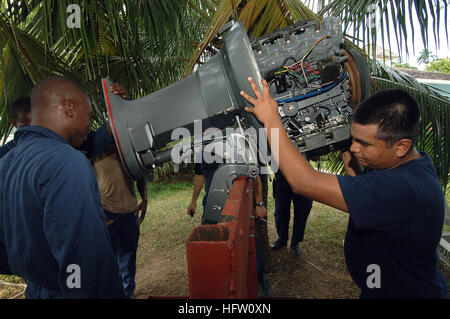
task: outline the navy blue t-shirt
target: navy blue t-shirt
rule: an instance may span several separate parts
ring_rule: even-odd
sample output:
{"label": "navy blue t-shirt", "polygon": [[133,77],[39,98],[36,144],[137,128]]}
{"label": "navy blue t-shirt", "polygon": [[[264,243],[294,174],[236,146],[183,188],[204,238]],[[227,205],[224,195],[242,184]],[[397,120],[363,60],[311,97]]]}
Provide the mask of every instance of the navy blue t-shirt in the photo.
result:
{"label": "navy blue t-shirt", "polygon": [[[60,135],[43,127],[27,126],[16,131],[15,136],[17,146],[12,149],[0,161],[0,273],[13,273],[24,278],[28,285],[26,295],[35,297],[94,298],[124,298],[117,262],[111,248],[110,240],[95,174],[91,165],[84,155],[70,146]],[[79,285],[73,286],[71,274],[75,273],[77,266],[79,270]]]}
{"label": "navy blue t-shirt", "polygon": [[439,257],[437,250],[441,235],[445,210],[443,192],[428,154],[421,153],[422,157],[390,170],[375,170],[356,176],[338,176],[339,185],[347,205],[350,216],[345,242],[345,257],[349,271],[353,279],[361,289],[361,298],[447,298],[447,288],[445,280],[438,266]]}
{"label": "navy blue t-shirt", "polygon": [[87,158],[93,158],[99,154],[100,154],[107,150],[110,146],[114,145],[114,137],[108,133],[106,124],[101,127],[96,131],[90,131],[85,142],[76,150],[78,150],[85,154]]}

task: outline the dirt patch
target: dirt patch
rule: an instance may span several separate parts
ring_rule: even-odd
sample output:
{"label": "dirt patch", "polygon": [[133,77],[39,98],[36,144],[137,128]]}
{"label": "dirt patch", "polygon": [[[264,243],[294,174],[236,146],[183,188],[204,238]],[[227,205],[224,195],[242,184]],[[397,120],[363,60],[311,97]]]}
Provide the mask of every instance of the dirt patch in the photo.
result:
{"label": "dirt patch", "polygon": [[[320,252],[304,244],[302,246],[302,255],[298,257],[293,255],[288,248],[272,253],[272,263],[273,271],[266,276],[273,289],[275,296],[307,299],[348,298],[359,298],[359,289],[353,282],[344,266],[340,265],[336,267],[332,265],[332,260],[320,255]],[[181,258],[172,258],[166,255],[154,255],[148,263],[140,265],[137,269],[136,281],[137,283],[136,298],[144,298],[150,296],[189,296],[188,278],[186,261]]]}
{"label": "dirt patch", "polygon": [[135,294],[136,298],[144,298],[150,296],[187,296],[189,295],[187,267],[186,262],[178,258],[174,259],[163,255],[154,255],[148,263],[137,267],[136,280],[136,289]]}
{"label": "dirt patch", "polygon": [[[323,226],[335,230],[332,237],[311,231],[305,233],[305,240],[300,246],[302,250],[301,256],[296,256],[287,248],[271,253],[272,265],[272,272],[265,274],[273,290],[276,297],[290,297],[306,299],[326,299],[331,298],[335,299],[358,298],[359,290],[352,280],[346,268],[343,247],[343,241],[347,219],[345,215],[339,216],[332,220],[324,220],[319,212],[313,211],[310,217],[307,228],[317,229]],[[147,233],[142,241],[142,245],[138,251],[138,262],[136,280],[137,284],[136,293],[136,298],[145,298],[151,296],[189,296],[189,291],[185,242],[181,243],[169,251],[165,251],[152,247],[151,239]],[[268,229],[270,244],[277,238],[273,218],[269,216]]]}
{"label": "dirt patch", "polygon": [[337,268],[331,265],[332,261],[323,256],[320,256],[320,252],[309,247],[304,242],[301,246],[302,250],[302,255],[298,257],[292,254],[288,248],[283,249],[272,253],[272,258],[274,269],[273,273],[266,275],[276,296],[282,296],[306,299],[326,299],[331,298],[335,299],[350,298],[358,298],[359,294],[359,289],[353,282],[347,271],[340,264]]}

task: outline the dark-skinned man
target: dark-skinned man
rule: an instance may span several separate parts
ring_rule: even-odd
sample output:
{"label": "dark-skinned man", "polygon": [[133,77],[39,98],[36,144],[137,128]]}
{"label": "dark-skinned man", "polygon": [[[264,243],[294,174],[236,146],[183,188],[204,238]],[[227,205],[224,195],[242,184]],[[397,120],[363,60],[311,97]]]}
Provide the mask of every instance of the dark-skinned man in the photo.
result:
{"label": "dark-skinned man", "polygon": [[417,138],[420,119],[420,110],[414,98],[403,90],[386,90],[378,92],[361,103],[355,112],[351,126],[352,144],[350,151],[343,154],[343,161],[347,175],[343,176],[322,173],[315,170],[290,142],[279,117],[277,103],[270,95],[267,82],[262,80],[263,93],[256,85],[253,79],[248,78],[255,97],[240,92],[254,107],[246,109],[255,115],[264,125],[270,143],[274,134],[279,136],[279,144],[270,146],[279,150],[277,161],[281,170],[295,193],[301,194],[317,201],[349,213],[349,222],[344,247],[347,266],[352,277],[361,290],[360,298],[447,298],[447,286],[438,264],[439,259],[437,249],[441,235],[444,215],[444,198],[442,189],[429,156],[416,150],[413,145]]}
{"label": "dark-skinned man", "polygon": [[[109,125],[104,125],[96,131],[90,131],[86,139],[81,146],[76,148],[85,154],[88,158],[92,158],[97,155],[103,152],[111,146],[114,145],[114,140]],[[10,108],[11,118],[11,124],[17,129],[31,124],[31,102],[30,97],[24,97],[16,100],[12,103]],[[112,93],[120,96],[125,99],[131,99],[131,98],[127,91],[118,83],[114,83],[109,89]],[[11,149],[16,146],[16,141],[14,139],[9,142],[0,148],[0,158],[2,157]]]}
{"label": "dark-skinned man", "polygon": [[77,150],[87,139],[92,112],[89,98],[76,83],[66,77],[52,77],[42,81],[34,87],[31,95],[32,125],[20,128],[15,134],[16,144],[0,161],[0,193],[2,197],[0,204],[0,273],[11,273],[22,277],[27,284],[26,298],[123,298],[124,296],[116,260],[112,252],[105,216],[101,203],[95,174],[87,158]]}

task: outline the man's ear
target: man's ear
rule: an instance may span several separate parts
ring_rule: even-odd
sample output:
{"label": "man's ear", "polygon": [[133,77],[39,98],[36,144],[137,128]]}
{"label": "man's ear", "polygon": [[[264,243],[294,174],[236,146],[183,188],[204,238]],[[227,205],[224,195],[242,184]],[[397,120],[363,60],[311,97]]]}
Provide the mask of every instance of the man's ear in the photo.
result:
{"label": "man's ear", "polygon": [[12,121],[11,119],[11,124],[16,128],[17,128],[16,124],[17,126],[17,122],[14,118]]}
{"label": "man's ear", "polygon": [[63,109],[65,114],[69,117],[73,117],[74,115],[74,104],[72,100],[64,100],[63,103]]}
{"label": "man's ear", "polygon": [[413,147],[412,142],[410,139],[405,138],[403,139],[402,139],[396,143],[396,153],[397,157],[401,157],[405,156],[412,147]]}

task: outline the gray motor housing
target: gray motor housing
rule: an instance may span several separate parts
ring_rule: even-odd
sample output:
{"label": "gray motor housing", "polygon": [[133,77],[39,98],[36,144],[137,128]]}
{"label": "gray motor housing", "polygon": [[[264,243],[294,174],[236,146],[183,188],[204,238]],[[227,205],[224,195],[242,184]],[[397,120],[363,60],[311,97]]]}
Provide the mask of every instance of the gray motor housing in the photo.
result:
{"label": "gray motor housing", "polygon": [[[243,109],[247,106],[251,106],[240,94],[241,89],[252,93],[251,87],[248,82],[248,77],[253,77],[260,87],[261,78],[246,31],[242,24],[237,22],[232,22],[226,26],[223,47],[220,52],[203,65],[198,68],[194,74],[172,85],[139,99],[128,101],[109,93],[107,88],[113,83],[111,79],[102,79],[103,85],[103,90],[111,127],[120,156],[129,174],[137,179],[153,180],[153,168],[162,162],[170,160],[170,151],[158,152],[171,141],[171,134],[174,129],[184,127],[194,134],[194,121],[201,120],[203,131],[212,126],[221,129],[231,125],[235,113],[240,113],[245,118],[248,125],[258,129],[262,127],[261,123],[252,115]],[[260,134],[264,134],[263,130],[256,130]]]}
{"label": "gray motor housing", "polygon": [[[336,150],[347,148],[350,144],[350,125],[353,108],[368,95],[369,80],[367,67],[363,59],[356,51],[345,48],[341,23],[336,17],[323,19],[322,25],[317,21],[300,22],[250,42],[244,27],[240,22],[230,22],[221,29],[225,32],[222,49],[191,76],[142,98],[130,101],[109,93],[107,87],[113,83],[111,79],[102,79],[110,126],[121,158],[129,174],[136,179],[153,180],[153,170],[155,166],[172,159],[170,150],[161,151],[172,141],[172,131],[177,128],[186,128],[194,135],[194,121],[201,121],[203,131],[210,127],[222,129],[232,125],[236,114],[245,119],[246,128],[252,127],[256,129],[255,141],[267,141],[262,124],[251,114],[243,110],[247,106],[252,107],[240,94],[241,90],[252,93],[247,77],[252,77],[262,92],[261,81],[262,76],[269,82],[271,96],[279,103],[278,112],[290,139],[300,152],[309,158],[327,154]],[[293,63],[300,63],[302,71],[287,72],[284,67]]]}

